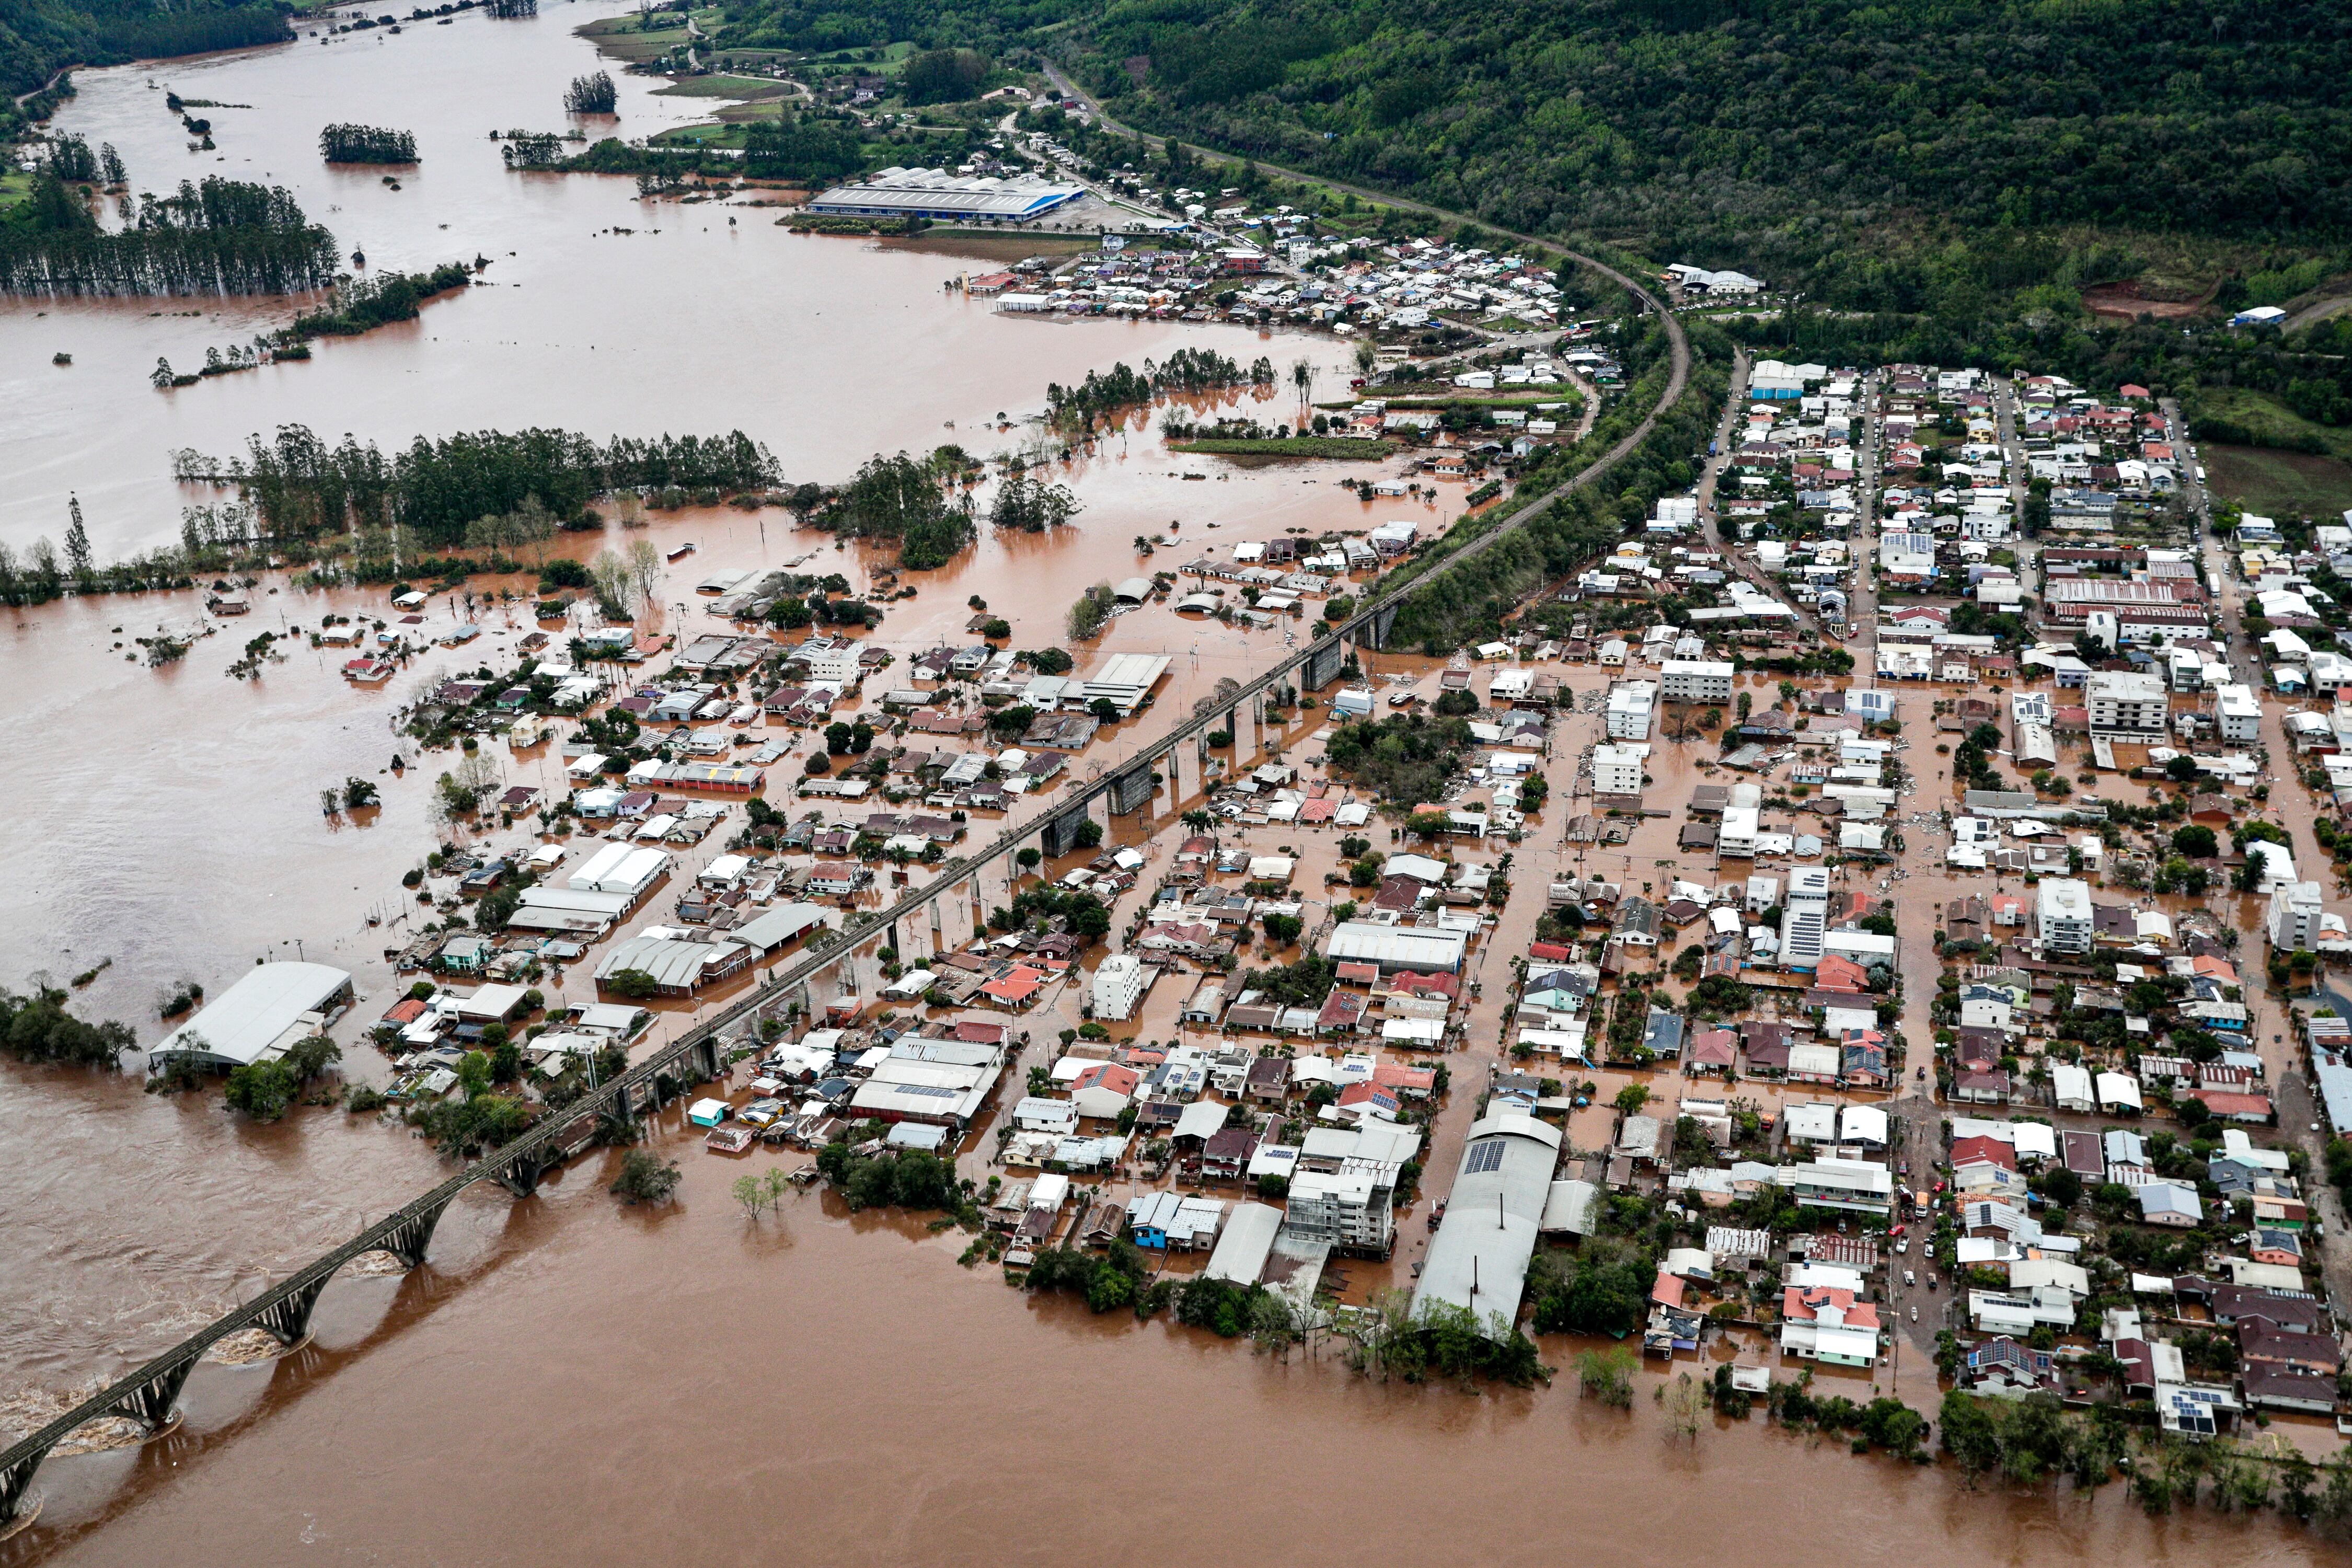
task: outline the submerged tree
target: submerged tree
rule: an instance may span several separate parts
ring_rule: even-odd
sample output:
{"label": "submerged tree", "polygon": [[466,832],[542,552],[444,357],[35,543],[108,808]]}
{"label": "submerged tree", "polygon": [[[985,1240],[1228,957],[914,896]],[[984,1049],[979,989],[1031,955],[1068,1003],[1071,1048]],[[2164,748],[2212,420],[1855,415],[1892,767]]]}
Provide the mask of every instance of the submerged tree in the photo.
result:
{"label": "submerged tree", "polygon": [[617,106],[617,89],[614,79],[604,70],[572,79],[564,94],[564,108],[569,112],[576,114],[613,114]]}
{"label": "submerged tree", "polygon": [[319,140],[322,157],[329,163],[410,164],[418,162],[415,139],[410,132],[344,122],[331,124],[321,130]]}
{"label": "submerged tree", "polygon": [[1013,474],[1003,481],[992,504],[989,520],[994,526],[1041,533],[1070,522],[1083,508],[1066,486],[1037,480],[1024,474]]}

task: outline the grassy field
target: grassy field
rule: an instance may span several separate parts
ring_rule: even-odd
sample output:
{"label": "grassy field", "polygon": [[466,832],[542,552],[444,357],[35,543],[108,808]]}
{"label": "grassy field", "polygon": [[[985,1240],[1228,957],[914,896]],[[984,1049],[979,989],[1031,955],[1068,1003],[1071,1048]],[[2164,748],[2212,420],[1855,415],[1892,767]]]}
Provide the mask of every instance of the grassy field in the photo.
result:
{"label": "grassy field", "polygon": [[656,90],[655,95],[698,98],[723,98],[747,101],[784,96],[793,90],[787,84],[765,78],[713,74],[705,76],[689,77]]}
{"label": "grassy field", "polygon": [[707,122],[667,129],[649,140],[648,145],[665,147],[696,147],[740,149],[744,145],[745,133],[742,125]]}
{"label": "grassy field", "polygon": [[2352,466],[2340,458],[2264,448],[2208,444],[2200,448],[2211,491],[2259,514],[2318,516],[2331,521],[2352,505]]}
{"label": "grassy field", "polygon": [[2241,388],[2200,389],[2189,411],[2192,415],[2229,421],[2268,442],[2294,442],[2313,437],[2336,457],[2352,458],[2352,429],[2333,428],[2308,422],[2269,394]]}

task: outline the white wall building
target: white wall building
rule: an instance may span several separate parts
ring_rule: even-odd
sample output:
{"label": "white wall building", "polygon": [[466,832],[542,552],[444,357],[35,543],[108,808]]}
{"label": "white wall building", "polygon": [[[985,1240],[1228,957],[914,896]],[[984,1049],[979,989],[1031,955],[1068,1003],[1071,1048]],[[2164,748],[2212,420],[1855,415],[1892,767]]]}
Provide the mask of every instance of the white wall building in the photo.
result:
{"label": "white wall building", "polygon": [[2094,943],[2094,920],[2088,884],[2074,879],[2044,879],[2038,886],[2037,911],[2039,938],[2046,952],[2084,953],[2091,951]]}
{"label": "white wall building", "polygon": [[2251,687],[2241,682],[2222,685],[2218,690],[2216,715],[2219,734],[2225,742],[2259,742],[2262,708]]}
{"label": "white wall building", "polygon": [[1753,806],[1728,806],[1722,814],[1717,841],[1718,856],[1753,858],[1757,852],[1760,813]]}
{"label": "white wall building", "polygon": [[2315,949],[2320,929],[2322,889],[2316,881],[2282,883],[2272,889],[2266,924],[2271,946],[2283,952]]}
{"label": "white wall building", "polygon": [[1696,703],[1729,704],[1733,699],[1734,667],[1731,662],[1693,659],[1666,659],[1661,666],[1663,695],[1665,700]]}
{"label": "white wall building", "polygon": [[1138,955],[1116,954],[1105,959],[1093,976],[1091,986],[1091,1003],[1096,1019],[1121,1022],[1132,1016],[1157,972],[1143,963]]}
{"label": "white wall building", "polygon": [[1649,681],[1620,681],[1612,686],[1608,695],[1606,711],[1606,734],[1612,740],[1645,742],[1649,739],[1658,684]]}
{"label": "white wall building", "polygon": [[1649,747],[1639,744],[1605,744],[1594,747],[1591,757],[1592,788],[1596,795],[1638,796],[1643,788],[1643,765]]}
{"label": "white wall building", "polygon": [[1791,868],[1780,927],[1780,961],[1785,967],[1808,970],[1816,966],[1824,948],[1830,884],[1829,873],[1824,868],[1801,866]]}
{"label": "white wall building", "polygon": [[2164,679],[2160,676],[2135,671],[2094,671],[2086,678],[2084,689],[2090,727],[2094,732],[2161,736],[2167,732],[2169,721],[2169,700]]}

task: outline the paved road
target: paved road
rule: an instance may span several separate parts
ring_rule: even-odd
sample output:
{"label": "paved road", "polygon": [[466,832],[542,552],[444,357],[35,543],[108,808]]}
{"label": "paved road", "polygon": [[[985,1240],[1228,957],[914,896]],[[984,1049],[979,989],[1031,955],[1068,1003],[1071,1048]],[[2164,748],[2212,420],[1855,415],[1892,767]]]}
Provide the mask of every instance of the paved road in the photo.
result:
{"label": "paved road", "polygon": [[[2320,1247],[2323,1279],[2339,1318],[2352,1310],[2352,1235],[2338,1193],[2323,1179],[2325,1135],[2313,1086],[2302,1068],[2302,1049],[2290,1026],[2289,1010],[2276,994],[2264,990],[2264,968],[2269,948],[2260,927],[2262,906],[2250,899],[2240,907],[2254,912],[2238,924],[2244,934],[2236,957],[2252,1016],[2250,1029],[2268,1070],[2283,1142],[2304,1150],[2311,1161],[2305,1195],[2330,1233]],[[2199,528],[2203,565],[2221,613],[2233,668],[2259,689],[2263,684],[2261,661],[2243,640],[2244,583],[2235,575],[2225,542],[2211,531],[2210,497],[2199,478],[2187,427],[2175,399],[2159,401],[2180,468],[2182,490]],[[2317,815],[2292,768],[2294,752],[2284,731],[2284,702],[2263,702],[2262,758],[2286,765],[2284,777],[2274,770],[2263,775],[2273,792],[2272,816],[2290,832],[2292,851],[2305,878],[2334,863],[2311,830]]]}

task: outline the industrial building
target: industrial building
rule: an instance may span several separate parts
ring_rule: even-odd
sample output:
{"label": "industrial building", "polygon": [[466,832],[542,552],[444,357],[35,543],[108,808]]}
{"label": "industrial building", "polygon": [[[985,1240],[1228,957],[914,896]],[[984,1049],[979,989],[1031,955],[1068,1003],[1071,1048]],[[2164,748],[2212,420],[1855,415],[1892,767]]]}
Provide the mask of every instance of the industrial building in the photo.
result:
{"label": "industrial building", "polygon": [[1466,933],[1455,930],[1395,926],[1351,921],[1335,926],[1326,952],[1335,963],[1368,963],[1377,964],[1383,975],[1406,971],[1423,973],[1457,973],[1461,967],[1467,943]]}
{"label": "industrial building", "polygon": [[1167,672],[1172,661],[1169,657],[1132,653],[1115,655],[1084,682],[1084,694],[1087,704],[1102,698],[1112,702],[1122,718],[1132,716]]}
{"label": "industrial building", "polygon": [[1025,223],[1044,216],[1086,195],[1082,186],[1024,176],[1007,179],[961,176],[945,170],[891,166],[866,178],[826,190],[813,199],[805,209],[812,214],[892,218],[917,217],[936,221]]}
{"label": "industrial building", "polygon": [[228,1068],[281,1057],[296,1042],[323,1032],[330,1015],[352,999],[352,975],[328,965],[296,962],[261,963],[242,974],[232,986],[150,1049],[150,1069],[172,1060],[185,1060],[203,1067]]}
{"label": "industrial building", "polygon": [[1433,1300],[1468,1310],[1480,1330],[1497,1338],[1507,1334],[1517,1312],[1526,1276],[1549,1195],[1562,1136],[1560,1130],[1523,1112],[1500,1110],[1472,1124],[1457,1177],[1450,1195],[1445,1221],[1433,1240],[1412,1304],[1417,1317]]}

